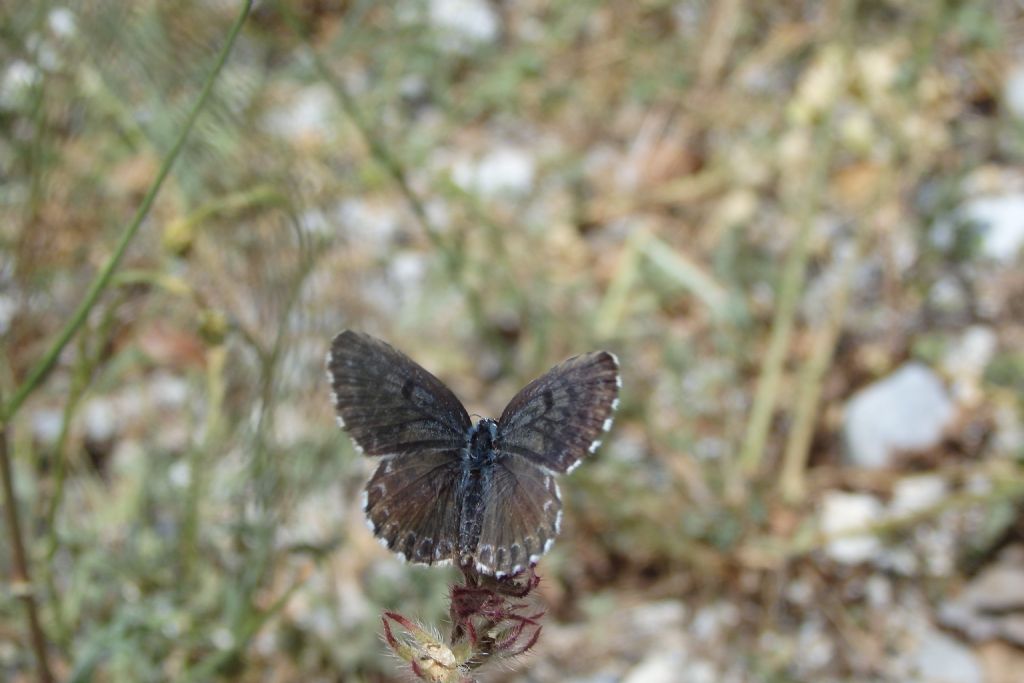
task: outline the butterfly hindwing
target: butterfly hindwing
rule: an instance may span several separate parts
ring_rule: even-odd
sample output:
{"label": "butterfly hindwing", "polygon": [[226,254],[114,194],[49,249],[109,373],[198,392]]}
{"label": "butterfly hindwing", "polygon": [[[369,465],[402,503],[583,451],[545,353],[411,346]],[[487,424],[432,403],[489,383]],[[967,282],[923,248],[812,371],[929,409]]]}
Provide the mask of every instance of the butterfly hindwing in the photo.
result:
{"label": "butterfly hindwing", "polygon": [[555,476],[516,456],[498,457],[492,469],[486,501],[483,506],[479,537],[473,556],[478,570],[484,573],[498,576],[513,575],[537,563],[542,555],[548,551],[560,528],[562,512],[559,492]]}
{"label": "butterfly hindwing", "polygon": [[369,527],[385,546],[411,562],[429,564],[444,563],[452,558],[458,546],[459,516],[458,485],[460,473],[458,453],[434,451],[411,456],[387,457],[380,465],[366,487],[363,507]]}
{"label": "butterfly hindwing", "polygon": [[328,359],[328,373],[333,393],[334,404],[339,421],[355,442],[367,455],[378,456],[428,452],[455,452],[464,445],[466,431],[471,423],[466,410],[455,396],[441,381],[403,354],[384,342],[365,334],[346,330],[333,339]]}
{"label": "butterfly hindwing", "polygon": [[621,385],[617,360],[612,353],[599,351],[573,357],[557,365],[521,390],[509,403],[498,422],[499,435],[497,448],[500,453],[522,457],[536,465],[550,471],[562,473],[571,471],[587,453],[597,449],[600,435],[611,427],[613,413],[618,404],[618,390]]}

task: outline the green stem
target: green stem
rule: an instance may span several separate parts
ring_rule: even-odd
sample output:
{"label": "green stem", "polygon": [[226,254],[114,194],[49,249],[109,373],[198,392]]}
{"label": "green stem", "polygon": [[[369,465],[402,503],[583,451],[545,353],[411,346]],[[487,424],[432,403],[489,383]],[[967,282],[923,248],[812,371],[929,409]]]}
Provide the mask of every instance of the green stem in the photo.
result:
{"label": "green stem", "polygon": [[839,285],[830,304],[831,310],[822,328],[814,339],[810,358],[800,372],[793,423],[784,451],[780,487],[784,497],[789,502],[796,502],[803,498],[806,491],[806,484],[804,476],[810,449],[825,373],[829,366],[841,328],[846,308],[850,274],[855,257],[851,256],[849,263],[843,265]]}
{"label": "green stem", "polygon": [[[60,431],[54,449],[54,458],[53,489],[44,515],[46,534],[44,560],[40,566],[42,580],[47,590],[47,597],[50,602],[53,623],[51,633],[53,640],[61,647],[67,648],[69,641],[69,634],[64,614],[63,605],[59,598],[53,560],[59,546],[57,518],[60,506],[63,498],[68,467],[68,440],[70,433],[71,422],[85,390],[92,368],[92,357],[83,348],[73,372],[62,417]],[[87,339],[84,335],[79,337],[80,345],[84,347],[82,340]]]}
{"label": "green stem", "polygon": [[[63,500],[67,478],[71,464],[68,443],[72,421],[96,369],[102,360],[104,347],[109,340],[116,321],[117,303],[107,309],[102,320],[94,332],[88,335],[79,335],[76,364],[72,370],[58,438],[54,448],[54,467],[52,493],[46,507],[43,527],[46,531],[42,561],[39,566],[50,604],[52,617],[51,637],[57,646],[67,651],[70,646],[71,632],[66,620],[56,581],[53,559],[60,547],[59,526],[58,518]],[[96,339],[91,350],[87,342],[91,338]]]}
{"label": "green stem", "polygon": [[804,203],[801,208],[797,235],[786,262],[779,287],[778,302],[773,321],[769,346],[764,358],[753,405],[743,442],[739,462],[743,472],[748,475],[754,474],[760,465],[772,417],[777,403],[783,369],[796,316],[800,293],[803,287],[810,242],[810,234],[818,201],[822,193],[831,157],[832,137],[828,118],[818,125],[812,148],[818,150],[816,162],[810,172],[811,186],[805,188]]}
{"label": "green stem", "polygon": [[830,366],[844,318],[854,267],[867,248],[872,232],[869,226],[863,225],[859,228],[851,254],[840,267],[839,283],[831,301],[830,309],[823,326],[814,341],[811,356],[800,372],[793,424],[785,448],[779,488],[787,502],[794,503],[801,501],[806,493],[806,468],[826,372]]}
{"label": "green stem", "polygon": [[200,507],[207,480],[204,454],[214,452],[217,444],[223,437],[223,412],[225,392],[224,374],[227,352],[223,344],[209,350],[207,354],[206,393],[208,398],[203,441],[193,445],[189,454],[189,469],[190,477],[186,500],[180,553],[182,562],[181,579],[180,583],[185,590],[192,588],[190,581],[199,556],[199,543]]}
{"label": "green stem", "polygon": [[241,10],[191,112],[175,143],[163,162],[157,177],[150,187],[132,221],[125,229],[108,261],[92,282],[79,306],[38,363],[33,368],[3,410],[3,417],[8,420],[14,416],[28,397],[39,386],[56,363],[60,354],[85,321],[89,313],[105,289],[123,257],[127,248],[137,233],[180,152],[200,113],[204,108],[222,69],[251,8],[252,0],[245,0]]}

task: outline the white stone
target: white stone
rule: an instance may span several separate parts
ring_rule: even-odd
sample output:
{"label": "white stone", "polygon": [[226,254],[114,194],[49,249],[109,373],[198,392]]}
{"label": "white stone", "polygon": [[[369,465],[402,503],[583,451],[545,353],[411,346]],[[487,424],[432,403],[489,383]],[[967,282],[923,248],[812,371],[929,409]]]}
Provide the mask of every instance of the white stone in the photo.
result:
{"label": "white stone", "polygon": [[63,419],[62,415],[62,411],[54,408],[44,408],[32,412],[30,423],[33,436],[41,443],[47,445],[53,445],[57,440],[59,436]]}
{"label": "white stone", "polygon": [[211,633],[211,640],[215,647],[221,650],[229,650],[234,647],[236,641],[231,631],[225,627],[218,627]]}
{"label": "white stone", "polygon": [[521,196],[529,192],[533,186],[535,171],[535,163],[533,157],[525,150],[509,146],[501,146],[489,152],[476,162],[462,161],[456,163],[452,171],[452,177],[456,184],[466,190],[486,197],[507,196]]}
{"label": "white stone", "polygon": [[821,672],[827,669],[830,663],[834,662],[836,657],[836,644],[834,639],[830,637],[828,630],[819,618],[810,617],[804,621],[799,630],[796,652],[796,660],[800,671],[806,675],[812,672]]}
{"label": "white stone", "polygon": [[270,133],[281,137],[293,143],[307,141],[332,139],[339,127],[336,120],[337,104],[330,88],[323,84],[314,84],[290,94],[285,102],[268,110],[263,120],[263,127]]}
{"label": "white stone", "polygon": [[648,640],[656,638],[661,635],[670,634],[684,629],[688,613],[687,606],[682,602],[673,598],[660,601],[641,604],[632,608],[627,616],[631,633]]}
{"label": "white stone", "polygon": [[983,683],[984,679],[982,668],[975,654],[959,641],[937,630],[927,630],[911,653],[913,668],[918,674],[922,683]]}
{"label": "white stone", "polygon": [[883,505],[878,499],[870,495],[850,493],[839,491],[829,491],[823,497],[821,515],[821,531],[827,537],[837,537],[827,545],[825,552],[834,561],[845,564],[857,564],[870,560],[878,554],[882,547],[878,538],[867,534],[855,535],[846,535],[853,531],[865,528],[881,520],[883,516]]}
{"label": "white stone", "polygon": [[427,258],[421,252],[406,251],[395,254],[388,266],[388,273],[397,288],[403,291],[418,292],[422,290],[429,266]]}
{"label": "white stone", "polygon": [[960,281],[949,273],[939,277],[934,283],[928,293],[929,300],[938,310],[953,312],[960,311],[966,308],[969,302],[968,297]]}
{"label": "white stone", "polygon": [[875,609],[889,609],[893,602],[893,585],[889,578],[881,574],[876,573],[871,575],[866,581],[864,589],[865,597],[868,605]]}
{"label": "white stone", "polygon": [[281,403],[275,408],[274,429],[274,434],[278,444],[282,448],[291,448],[296,446],[305,438],[311,434],[312,426],[309,421],[309,410],[303,410],[300,406],[290,403]]}
{"label": "white stone", "polygon": [[961,594],[940,604],[938,612],[939,621],[943,626],[955,629],[976,642],[1001,637],[1018,646],[1024,646],[1024,620],[1019,614],[1024,605],[1024,545],[1010,545],[1001,552],[997,562],[990,565],[971,581]]}
{"label": "white stone", "polygon": [[962,403],[968,405],[978,404],[982,397],[981,381],[985,370],[995,353],[998,343],[996,332],[988,327],[976,325],[968,328],[946,353],[942,363],[944,372],[953,380],[952,393]]}
{"label": "white stone", "polygon": [[1024,244],[1024,195],[1013,194],[980,197],[969,201],[963,208],[963,217],[981,228],[981,254],[1003,263],[1009,263],[1015,260]]}
{"label": "white stone", "polygon": [[50,11],[47,17],[47,22],[51,31],[56,35],[63,38],[67,38],[73,36],[76,31],[76,19],[74,13],[66,7],[58,7]]}
{"label": "white stone", "polygon": [[102,442],[112,438],[117,431],[118,421],[115,415],[116,410],[112,401],[108,398],[98,397],[87,402],[83,410],[83,416],[86,432],[89,438]]}
{"label": "white stone", "polygon": [[431,0],[429,7],[429,18],[431,23],[442,32],[442,47],[457,51],[466,50],[476,44],[492,42],[499,36],[499,19],[489,4],[483,0]]}
{"label": "white stone", "polygon": [[885,572],[905,577],[917,577],[922,570],[921,563],[916,550],[908,545],[898,545],[883,549],[875,559],[873,563],[876,568]]}
{"label": "white stone", "polygon": [[955,408],[939,378],[927,366],[911,361],[888,377],[861,390],[850,399],[845,410],[844,433],[849,461],[854,465],[867,468],[884,468],[892,465],[893,458],[900,452],[925,450],[938,444],[955,416]]}
{"label": "white stone", "polygon": [[153,402],[161,408],[176,408],[184,405],[189,397],[189,385],[187,380],[180,376],[162,372],[154,375],[150,381],[148,389]]}
{"label": "white stone", "polygon": [[[10,324],[14,318],[14,316],[18,309],[18,304],[14,297],[4,294],[0,294],[0,334],[7,334],[10,328]],[[4,283],[4,285],[10,287],[9,283]]]}
{"label": "white stone", "polygon": [[787,582],[784,590],[786,599],[795,605],[802,607],[806,607],[811,604],[815,597],[815,590],[813,585],[805,579],[800,577],[795,577]]}
{"label": "white stone", "polygon": [[22,60],[12,60],[0,76],[0,108],[14,109],[21,104],[21,100],[28,91],[38,80],[40,76],[38,69],[30,64]]}
{"label": "white stone", "polygon": [[919,512],[935,505],[943,499],[947,492],[947,486],[945,480],[939,475],[930,474],[917,476],[906,477],[898,481],[894,486],[892,499],[890,503],[890,513],[895,516],[904,516]]}
{"label": "white stone", "polygon": [[168,478],[171,484],[176,488],[183,489],[187,487],[191,480],[191,469],[189,463],[184,460],[178,460],[168,468]]}
{"label": "white stone", "polygon": [[737,607],[729,602],[719,602],[704,607],[696,612],[690,626],[689,632],[698,642],[709,644],[715,644],[726,634],[730,632],[739,624],[741,616]]}
{"label": "white stone", "polygon": [[677,683],[682,680],[681,676],[686,668],[686,655],[681,651],[657,651],[648,656],[636,666],[631,669],[622,679],[622,683]]}
{"label": "white stone", "polygon": [[336,228],[331,222],[328,216],[322,209],[316,208],[312,208],[301,212],[297,217],[297,222],[298,226],[303,232],[320,237],[329,236],[333,234]]}
{"label": "white stone", "polygon": [[1008,111],[1017,118],[1024,119],[1024,63],[1013,66],[1009,71],[1004,85],[1003,98]]}
{"label": "white stone", "polygon": [[377,203],[358,198],[349,198],[338,203],[333,212],[333,224],[351,239],[369,247],[372,252],[377,253],[387,251],[397,235],[401,225],[401,217],[392,205]]}

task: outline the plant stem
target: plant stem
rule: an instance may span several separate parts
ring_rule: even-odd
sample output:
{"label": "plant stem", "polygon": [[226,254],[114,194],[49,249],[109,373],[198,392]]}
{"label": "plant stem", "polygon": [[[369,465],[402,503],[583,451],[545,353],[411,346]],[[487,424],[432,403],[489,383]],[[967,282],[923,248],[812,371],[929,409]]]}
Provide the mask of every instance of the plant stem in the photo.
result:
{"label": "plant stem", "polygon": [[699,66],[699,83],[707,89],[716,85],[728,60],[740,28],[745,9],[741,0],[724,0],[715,4],[700,53]]}
{"label": "plant stem", "polygon": [[800,372],[793,425],[788,437],[783,457],[783,465],[780,480],[781,491],[787,502],[797,502],[805,496],[806,486],[804,475],[817,416],[824,374],[829,365],[842,324],[848,293],[848,267],[844,267],[843,279],[834,295],[829,316],[814,340],[810,357]]}
{"label": "plant stem", "polygon": [[809,172],[810,186],[804,188],[804,201],[800,211],[797,235],[785,264],[779,287],[778,303],[772,325],[770,341],[762,366],[751,414],[747,426],[739,461],[744,475],[753,475],[760,466],[771,421],[777,402],[784,364],[796,316],[799,297],[804,281],[810,242],[810,234],[818,201],[822,192],[831,158],[832,138],[828,117],[817,126],[812,147],[817,151],[815,162]]}
{"label": "plant stem", "polygon": [[181,537],[181,585],[187,590],[191,587],[190,580],[198,559],[200,515],[200,506],[205,486],[208,485],[204,454],[214,452],[216,445],[223,437],[223,406],[225,393],[224,370],[227,359],[227,349],[221,344],[208,350],[206,378],[207,408],[203,440],[189,448],[189,484],[186,496],[184,519]]}
{"label": "plant stem", "polygon": [[85,321],[89,313],[105,289],[123,257],[128,246],[137,233],[180,152],[200,113],[204,108],[252,5],[252,0],[245,0],[241,11],[236,19],[196,102],[170,151],[164,159],[158,174],[144,198],[133,219],[123,232],[112,254],[105,265],[92,282],[79,306],[38,363],[32,369],[4,408],[2,415],[7,421],[13,417],[31,393],[39,386],[56,363],[60,354]]}
{"label": "plant stem", "polygon": [[42,561],[40,565],[41,583],[45,585],[47,592],[46,599],[50,602],[52,623],[50,631],[51,638],[60,649],[66,652],[70,645],[70,634],[64,616],[63,605],[59,599],[53,559],[59,549],[58,515],[63,499],[69,466],[68,441],[71,430],[71,423],[89,382],[98,354],[90,354],[86,348],[86,334],[78,338],[80,348],[76,365],[72,371],[58,437],[53,450],[53,483],[51,495],[43,517],[46,536]]}
{"label": "plant stem", "polygon": [[35,656],[40,683],[50,683],[54,680],[48,663],[46,642],[41,628],[28,564],[18,519],[17,506],[13,485],[13,475],[8,450],[7,422],[0,420],[0,479],[2,479],[3,499],[7,529],[12,549],[12,574],[11,592],[23,602],[28,620],[30,643]]}
{"label": "plant stem", "polygon": [[788,437],[784,453],[782,471],[779,484],[782,495],[787,502],[794,503],[801,501],[806,493],[806,468],[823,386],[825,373],[830,365],[838,338],[841,331],[854,268],[867,246],[872,231],[868,225],[860,225],[847,259],[840,266],[839,282],[830,303],[830,309],[823,326],[814,341],[810,357],[800,373],[793,426]]}

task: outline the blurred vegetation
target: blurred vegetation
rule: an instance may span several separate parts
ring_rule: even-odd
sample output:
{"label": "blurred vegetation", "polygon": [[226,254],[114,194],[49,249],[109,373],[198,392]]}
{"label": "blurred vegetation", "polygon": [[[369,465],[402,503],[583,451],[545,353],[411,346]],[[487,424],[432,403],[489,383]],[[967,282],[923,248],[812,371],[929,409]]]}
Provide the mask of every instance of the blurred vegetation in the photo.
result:
{"label": "blurred vegetation", "polygon": [[[967,194],[1022,160],[1024,125],[1004,105],[1002,89],[1024,29],[1019,3],[991,2],[488,2],[488,23],[464,8],[461,27],[438,1],[399,3],[334,0],[258,2],[231,44],[242,2],[43,1],[0,7],[0,338],[4,436],[30,578],[0,591],[0,679],[32,681],[37,670],[23,603],[33,594],[54,677],[71,681],[392,680],[399,674],[378,640],[383,609],[440,618],[451,574],[397,564],[365,532],[358,502],[369,466],[334,427],[322,360],[331,336],[349,326],[386,338],[447,382],[474,412],[495,416],[518,388],[564,356],[607,347],[622,359],[625,387],[615,430],[598,455],[566,481],[566,533],[540,567],[550,621],[576,622],[630,601],[685,598],[695,604],[723,595],[743,608],[734,643],[757,681],[799,677],[757,637],[764,629],[795,629],[805,616],[782,603],[780,584],[809,567],[823,596],[850,577],[821,559],[815,507],[826,488],[890,490],[892,473],[860,474],[843,465],[842,404],[856,390],[912,358],[935,363],[971,324],[992,327],[1000,345],[954,435],[907,467],[942,473],[958,491],[933,510],[888,522],[877,533],[897,538],[953,509],[980,510],[988,525],[967,528],[957,556],[967,566],[1013,533],[1024,488],[1021,442],[996,437],[1000,423],[1021,424],[1024,381],[1021,268],[996,268],[979,253],[979,232],[956,211]],[[834,676],[859,674],[856,648],[835,663]],[[18,578],[10,534],[0,546],[0,566]],[[980,494],[965,484],[980,477],[992,485]]]}

